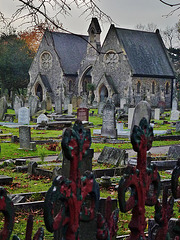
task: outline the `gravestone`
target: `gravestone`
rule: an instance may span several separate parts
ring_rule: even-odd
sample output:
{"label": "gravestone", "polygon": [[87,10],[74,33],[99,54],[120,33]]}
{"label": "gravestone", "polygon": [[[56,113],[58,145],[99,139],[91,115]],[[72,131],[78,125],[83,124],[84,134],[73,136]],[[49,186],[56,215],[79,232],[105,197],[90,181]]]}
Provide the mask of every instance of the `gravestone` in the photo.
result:
{"label": "gravestone", "polygon": [[177,110],[178,108],[178,100],[175,96],[175,98],[173,98],[172,103],[172,110]]}
{"label": "gravestone", "polygon": [[35,115],[35,114],[38,110],[39,98],[36,96],[30,95],[29,98],[28,102],[30,111],[30,115],[31,117]]}
{"label": "gravestone", "polygon": [[171,113],[170,119],[171,121],[175,121],[179,120],[179,111],[177,110],[172,110]]}
{"label": "gravestone", "polygon": [[78,108],[77,111],[77,119],[81,120],[82,121],[89,121],[89,109],[87,108]]}
{"label": "gravestone", "polygon": [[123,131],[123,123],[118,122],[116,123],[117,133],[118,133],[122,131]]}
{"label": "gravestone", "polygon": [[72,98],[72,105],[73,109],[76,109],[78,106],[77,102],[77,98],[78,97],[74,96]]}
{"label": "gravestone", "polygon": [[24,149],[28,149],[26,150],[30,149],[31,136],[31,132],[30,129],[32,129],[28,126],[20,126],[19,129],[19,138],[20,148]]}
{"label": "gravestone", "polygon": [[124,109],[124,105],[126,104],[126,99],[125,98],[121,98],[120,101],[120,109]]}
{"label": "gravestone", "polygon": [[46,110],[48,111],[52,111],[52,100],[49,94],[50,93],[46,93]]}
{"label": "gravestone", "polygon": [[4,116],[4,115],[7,111],[7,104],[6,97],[4,96],[0,98],[0,120],[3,120]]}
{"label": "gravestone", "polygon": [[60,113],[61,115],[62,111],[62,102],[60,94],[59,96],[58,94],[55,98],[55,111],[56,113]]}
{"label": "gravestone", "polygon": [[8,185],[12,184],[13,180],[13,178],[8,176],[2,175],[0,175],[0,186],[4,185]]}
{"label": "gravestone", "polygon": [[30,110],[26,107],[21,107],[18,112],[18,123],[21,124],[29,124],[30,118]]}
{"label": "gravestone", "polygon": [[154,117],[155,120],[159,120],[160,118],[160,109],[159,108],[155,108]]}
{"label": "gravestone", "polygon": [[44,123],[48,123],[49,119],[45,114],[40,114],[37,119],[37,124]]}
{"label": "gravestone", "polygon": [[128,129],[131,129],[132,122],[134,111],[135,108],[129,108],[128,111]]}
{"label": "gravestone", "polygon": [[13,102],[13,107],[15,111],[16,119],[18,116],[18,112],[21,107],[23,107],[23,102],[21,98],[17,95],[15,95],[14,104]]}
{"label": "gravestone", "polygon": [[[89,149],[87,154],[86,157],[83,157],[81,164],[80,172],[82,176],[86,170],[91,171],[92,171],[92,161],[94,153],[94,149]],[[66,177],[69,178],[70,166],[70,161],[66,159],[64,155],[63,156],[62,171],[61,169],[62,173],[61,174]]]}
{"label": "gravestone", "polygon": [[102,115],[103,114],[103,110],[105,105],[105,102],[100,102],[98,108],[98,114]]}
{"label": "gravestone", "polygon": [[101,136],[112,138],[117,138],[117,133],[115,117],[115,107],[113,103],[109,100],[108,99],[104,107],[103,114],[103,121],[101,131]]}
{"label": "gravestone", "polygon": [[168,152],[168,158],[175,159],[176,159],[180,158],[180,145],[173,145],[175,146],[170,146]]}
{"label": "gravestone", "polygon": [[176,132],[180,132],[180,121],[178,122],[176,122]]}
{"label": "gravestone", "polygon": [[70,104],[70,100],[69,96],[66,96],[64,100],[64,111],[67,111],[68,109],[68,104]]}
{"label": "gravestone", "polygon": [[150,123],[151,115],[151,109],[150,104],[146,101],[142,101],[138,103],[135,108],[132,122],[131,129],[131,134],[132,132],[132,131],[135,125],[139,126],[139,124],[141,120],[143,117],[146,118],[147,122]]}
{"label": "gravestone", "polygon": [[73,111],[73,105],[72,104],[68,104],[68,115],[72,115]]}
{"label": "gravestone", "polygon": [[159,101],[158,106],[160,108],[160,112],[161,114],[164,113],[165,108],[165,104],[166,105],[164,101]]}
{"label": "gravestone", "polygon": [[125,165],[125,160],[126,156],[125,154],[125,150],[117,148],[109,147],[105,146],[102,151],[97,161],[98,163],[109,164],[116,166],[116,167]]}
{"label": "gravestone", "polygon": [[43,100],[41,103],[41,110],[46,110],[47,109],[46,104],[47,106],[46,100]]}
{"label": "gravestone", "polygon": [[81,107],[79,106],[82,104],[83,100],[84,99],[80,96],[78,96],[77,99],[77,107]]}

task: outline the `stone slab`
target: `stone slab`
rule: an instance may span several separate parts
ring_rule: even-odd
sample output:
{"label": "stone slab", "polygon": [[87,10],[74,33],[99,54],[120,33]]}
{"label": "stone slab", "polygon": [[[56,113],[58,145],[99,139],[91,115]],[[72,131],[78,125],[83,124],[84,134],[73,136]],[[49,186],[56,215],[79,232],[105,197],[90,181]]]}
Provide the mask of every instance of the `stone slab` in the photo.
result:
{"label": "stone slab", "polygon": [[8,176],[2,175],[0,175],[0,186],[5,185],[10,185],[12,183],[13,179],[13,178]]}

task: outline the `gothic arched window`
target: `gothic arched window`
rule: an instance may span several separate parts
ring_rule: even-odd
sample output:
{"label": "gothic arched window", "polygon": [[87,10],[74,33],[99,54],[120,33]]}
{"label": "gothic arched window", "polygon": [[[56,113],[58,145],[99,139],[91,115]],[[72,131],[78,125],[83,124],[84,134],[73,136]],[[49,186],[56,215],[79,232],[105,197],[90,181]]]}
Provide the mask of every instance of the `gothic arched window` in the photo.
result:
{"label": "gothic arched window", "polygon": [[153,80],[152,85],[152,94],[155,94],[155,82]]}
{"label": "gothic arched window", "polygon": [[165,93],[168,94],[169,94],[169,82],[167,82],[165,88]]}

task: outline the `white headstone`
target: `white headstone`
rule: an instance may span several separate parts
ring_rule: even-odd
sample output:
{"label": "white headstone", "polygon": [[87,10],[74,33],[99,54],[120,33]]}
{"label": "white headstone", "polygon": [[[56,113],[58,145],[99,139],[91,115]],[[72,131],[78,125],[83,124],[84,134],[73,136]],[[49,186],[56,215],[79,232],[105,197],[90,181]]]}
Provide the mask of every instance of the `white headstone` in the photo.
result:
{"label": "white headstone", "polygon": [[172,110],[171,113],[170,120],[173,121],[179,120],[179,111],[177,110]]}
{"label": "white headstone", "polygon": [[175,96],[175,98],[173,98],[172,103],[172,110],[177,110],[178,108],[178,100]]}
{"label": "white headstone", "polygon": [[68,104],[68,115],[72,115],[73,109],[73,105],[72,104]]}
{"label": "white headstone", "polygon": [[139,126],[139,124],[142,118],[146,118],[147,122],[150,123],[151,115],[151,109],[150,104],[146,101],[140,101],[136,106],[134,112],[131,128],[131,134],[132,132],[132,131],[135,125]]}
{"label": "white headstone", "polygon": [[158,108],[156,108],[154,114],[154,118],[155,120],[159,120],[160,118],[160,109]]}
{"label": "white headstone", "polygon": [[135,108],[129,108],[128,111],[128,129],[131,129],[132,122],[134,111]]}
{"label": "white headstone", "polygon": [[121,98],[120,101],[120,108],[123,109],[125,104],[126,104],[126,99],[125,98]]}
{"label": "white headstone", "polygon": [[37,123],[40,124],[38,123],[46,122],[46,124],[49,120],[49,118],[44,114],[40,114],[37,119]]}
{"label": "white headstone", "polygon": [[21,124],[29,124],[30,118],[30,110],[26,107],[21,107],[18,112],[18,123]]}

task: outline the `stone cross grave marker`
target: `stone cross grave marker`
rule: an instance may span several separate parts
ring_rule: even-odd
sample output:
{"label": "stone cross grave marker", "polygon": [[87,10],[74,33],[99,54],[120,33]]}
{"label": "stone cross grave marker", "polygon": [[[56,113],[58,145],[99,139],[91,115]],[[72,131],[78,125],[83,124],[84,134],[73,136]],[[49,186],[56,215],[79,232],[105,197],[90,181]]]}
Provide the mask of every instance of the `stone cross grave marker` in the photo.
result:
{"label": "stone cross grave marker", "polygon": [[113,103],[109,100],[108,99],[104,107],[103,116],[103,121],[101,131],[101,136],[103,136],[113,138],[117,138],[117,133],[115,117],[115,107]]}
{"label": "stone cross grave marker", "polygon": [[24,124],[22,125],[26,124],[29,124],[30,118],[30,110],[26,107],[21,107],[18,112],[18,123],[20,124]]}

